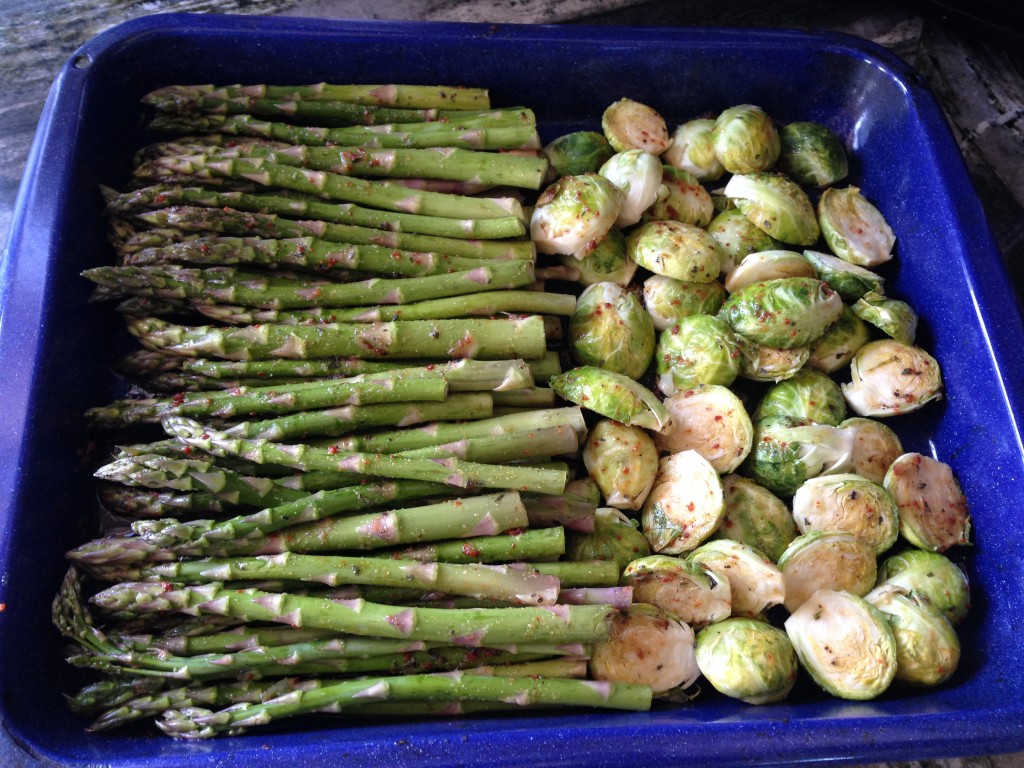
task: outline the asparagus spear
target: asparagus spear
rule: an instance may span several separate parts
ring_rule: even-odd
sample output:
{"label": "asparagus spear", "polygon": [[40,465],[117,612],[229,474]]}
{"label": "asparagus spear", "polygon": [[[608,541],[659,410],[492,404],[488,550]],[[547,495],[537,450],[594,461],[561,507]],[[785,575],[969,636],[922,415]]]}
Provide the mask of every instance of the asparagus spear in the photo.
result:
{"label": "asparagus spear", "polygon": [[268,325],[227,328],[211,326],[180,326],[154,318],[132,318],[128,320],[128,329],[146,348],[166,351],[181,355],[248,361],[284,358],[296,360],[343,357],[370,359],[401,359],[410,358],[541,359],[547,351],[541,316],[529,316],[524,318],[418,321],[401,321],[371,324],[323,324],[315,327]]}
{"label": "asparagus spear", "polygon": [[180,112],[195,106],[195,100],[204,97],[222,100],[240,97],[254,97],[278,101],[336,101],[369,106],[385,106],[414,109],[485,110],[490,108],[488,89],[459,86],[443,86],[396,84],[331,84],[323,83],[281,86],[264,84],[226,85],[172,85],[150,91],[141,100],[145,104],[171,111]]}
{"label": "asparagus spear", "polygon": [[507,261],[455,272],[414,278],[378,278],[352,283],[301,280],[267,276],[230,267],[195,269],[167,265],[138,267],[126,266],[103,266],[91,268],[82,273],[88,280],[133,294],[173,298],[188,298],[198,302],[235,303],[247,306],[281,309],[323,306],[359,306],[367,304],[403,304],[430,299],[521,287],[533,280],[533,264],[522,261]]}
{"label": "asparagus spear", "polygon": [[367,405],[375,403],[406,403],[416,401],[441,402],[447,397],[448,382],[442,373],[417,369],[405,369],[400,377],[387,373],[324,381],[312,381],[287,385],[275,385],[187,395],[183,393],[170,398],[127,399],[114,401],[106,405],[89,409],[85,416],[93,427],[115,428],[142,423],[156,423],[170,415],[228,419],[243,416],[290,413],[299,411],[347,405]]}
{"label": "asparagus spear", "polygon": [[[334,223],[324,220],[297,220],[266,212],[244,212],[221,208],[186,206],[177,206],[136,214],[139,220],[155,225],[155,229],[141,235],[153,239],[153,232],[162,232],[166,229],[230,236],[225,239],[202,239],[208,245],[220,242],[237,245],[237,238],[297,238],[312,237],[329,242],[368,245],[419,252],[441,253],[469,258],[533,260],[536,255],[535,247],[530,240],[469,239],[465,236],[440,236],[401,231],[389,231],[347,223]],[[480,219],[495,222],[520,221],[516,216],[510,216],[503,219]],[[458,219],[439,219],[454,222]]]}
{"label": "asparagus spear", "polygon": [[117,516],[141,519],[147,518],[204,516],[223,515],[236,505],[220,498],[215,494],[207,492],[178,492],[167,490],[153,490],[128,487],[118,483],[105,482],[99,484],[97,491],[98,498],[103,508]]}
{"label": "asparagus spear", "polygon": [[[460,541],[444,541],[397,549],[391,552],[391,556],[403,559],[413,559],[425,562],[449,562],[453,563],[530,561],[537,567],[537,561],[559,557],[565,553],[565,540],[564,531],[560,526],[540,529],[531,529],[504,535],[466,538]],[[312,539],[312,525],[305,530],[289,529],[288,547],[296,551],[313,551],[316,544]]]}
{"label": "asparagus spear", "polygon": [[185,155],[157,157],[134,169],[136,178],[159,178],[159,169],[168,169],[173,173],[190,175],[216,164],[234,160],[262,160],[269,163],[328,172],[344,176],[418,178],[462,181],[539,190],[547,170],[548,162],[545,156],[488,152],[450,147],[373,149],[362,146],[315,146],[293,145],[285,149],[276,149],[257,142],[242,142],[230,147],[215,148],[211,151]]}
{"label": "asparagus spear", "polygon": [[133,190],[116,196],[107,202],[107,213],[120,215],[172,206],[199,206],[209,208],[226,208],[253,213],[273,214],[290,219],[309,219],[330,223],[397,233],[409,233],[448,238],[498,239],[520,237],[526,233],[525,223],[517,216],[482,219],[457,219],[382,210],[341,203],[332,203],[314,198],[215,190],[196,186],[157,185]]}

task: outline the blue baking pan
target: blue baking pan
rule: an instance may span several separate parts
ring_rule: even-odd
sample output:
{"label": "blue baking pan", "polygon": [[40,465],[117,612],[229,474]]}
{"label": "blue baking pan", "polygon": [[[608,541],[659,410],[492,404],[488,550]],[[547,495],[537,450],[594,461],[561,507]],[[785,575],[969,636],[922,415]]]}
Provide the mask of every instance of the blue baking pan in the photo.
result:
{"label": "blue baking pan", "polygon": [[[1024,509],[1019,414],[1024,413],[1024,334],[1020,312],[958,151],[938,108],[913,71],[884,50],[848,36],[779,31],[506,26],[164,15],[130,21],[89,41],[62,70],[50,95],[31,153],[0,278],[0,533],[0,716],[5,730],[3,764],[97,766],[541,766],[714,765],[866,762],[1013,751],[1024,748]],[[108,367],[125,335],[111,309],[90,304],[82,269],[108,261],[99,184],[119,185],[127,178],[132,151],[147,140],[139,97],[157,85],[204,82],[322,82],[406,82],[487,86],[496,105],[532,107],[546,140],[569,130],[596,129],[606,104],[625,95],[658,108],[672,124],[742,102],[756,103],[781,122],[802,119],[822,121],[843,137],[853,156],[851,180],[884,212],[898,236],[897,257],[886,272],[888,293],[908,301],[922,313],[920,340],[942,363],[949,397],[917,414],[891,420],[909,450],[926,452],[952,464],[970,500],[977,544],[961,558],[973,584],[974,608],[960,630],[965,655],[955,679],[937,691],[890,692],[874,702],[852,703],[829,698],[805,683],[783,704],[753,707],[707,692],[689,706],[660,706],[645,714],[557,712],[434,720],[362,722],[324,718],[206,742],[178,742],[143,729],[91,736],[61,698],[85,680],[63,662],[62,642],[49,623],[49,606],[65,570],[63,551],[95,535],[91,472],[96,458],[80,414],[121,392]]]}

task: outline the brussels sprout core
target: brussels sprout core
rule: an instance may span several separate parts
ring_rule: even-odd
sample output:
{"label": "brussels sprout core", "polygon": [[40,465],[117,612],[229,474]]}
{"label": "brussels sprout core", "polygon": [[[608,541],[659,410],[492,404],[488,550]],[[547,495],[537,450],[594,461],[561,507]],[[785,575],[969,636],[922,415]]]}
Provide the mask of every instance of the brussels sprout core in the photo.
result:
{"label": "brussels sprout core", "polygon": [[889,416],[912,412],[941,397],[942,383],[939,363],[923,349],[890,339],[868,342],[858,350],[850,363],[852,381],[841,386],[849,407],[860,416],[873,417]]}
{"label": "brussels sprout core", "polygon": [[870,268],[891,260],[896,237],[879,210],[862,195],[856,186],[843,189],[829,189],[823,192],[818,204],[817,214],[822,236],[835,255],[853,264]]}
{"label": "brussels sprout core", "polygon": [[678,392],[662,401],[672,415],[674,430],[669,434],[658,434],[654,440],[659,450],[672,454],[694,449],[702,456],[721,474],[732,472],[743,462],[751,450],[753,438],[753,427],[742,401],[727,387],[715,385],[702,385],[696,388]]}
{"label": "brussels sprout core", "polygon": [[876,583],[877,563],[874,550],[846,531],[811,531],[795,538],[780,557],[778,565],[782,573],[785,585],[785,606],[788,611],[794,612],[819,589],[839,590],[862,596],[868,593]]}

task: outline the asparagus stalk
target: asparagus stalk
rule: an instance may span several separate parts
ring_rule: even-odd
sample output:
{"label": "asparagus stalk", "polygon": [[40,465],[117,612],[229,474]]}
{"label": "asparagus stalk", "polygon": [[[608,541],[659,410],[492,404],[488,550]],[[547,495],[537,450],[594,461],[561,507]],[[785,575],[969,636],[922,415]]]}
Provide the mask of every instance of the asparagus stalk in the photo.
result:
{"label": "asparagus stalk", "polygon": [[276,385],[215,392],[205,392],[195,395],[180,394],[170,398],[127,399],[114,401],[106,405],[89,409],[85,416],[93,427],[116,428],[142,423],[156,423],[170,415],[226,419],[248,416],[291,413],[299,411],[348,405],[367,405],[377,403],[406,403],[414,401],[442,402],[447,396],[449,384],[442,373],[410,368],[400,377],[387,373],[325,381],[312,381],[288,385]]}
{"label": "asparagus stalk", "polygon": [[375,278],[358,282],[344,283],[271,277],[230,267],[196,269],[165,265],[137,267],[129,266],[103,266],[91,268],[81,274],[88,279],[111,288],[118,288],[127,293],[176,299],[185,298],[200,302],[229,303],[274,309],[287,309],[322,306],[359,306],[367,304],[403,304],[430,299],[521,287],[532,280],[533,264],[522,261],[490,262],[471,269],[414,278]]}
{"label": "asparagus stalk", "polygon": [[364,702],[369,698],[375,701],[464,701],[513,702],[521,706],[580,706],[645,711],[650,707],[652,693],[649,687],[641,685],[555,678],[511,678],[475,676],[463,674],[414,675],[343,682],[313,690],[288,694],[260,704],[238,704],[215,713],[199,709],[166,711],[157,725],[167,734],[189,738],[205,738],[221,733],[237,733],[245,728],[312,711],[343,711],[357,702]]}
{"label": "asparagus stalk", "polygon": [[[396,549],[390,555],[402,559],[412,559],[428,562],[471,563],[476,562],[486,563],[520,561],[529,561],[538,567],[538,561],[560,557],[565,551],[564,529],[558,527],[530,529],[504,535],[466,538],[460,541],[443,541]],[[295,551],[314,551],[308,529],[300,532],[291,528],[289,545]]]}
{"label": "asparagus stalk", "polygon": [[525,223],[517,216],[483,219],[461,219],[430,216],[368,208],[352,204],[333,203],[313,198],[216,190],[197,186],[155,185],[134,190],[118,195],[107,202],[107,213],[121,215],[173,206],[198,206],[208,208],[226,208],[253,213],[272,214],[289,219],[310,219],[323,222],[397,233],[408,233],[447,238],[485,240],[520,237],[526,234]]}
{"label": "asparagus stalk", "polygon": [[97,491],[98,499],[104,509],[117,516],[139,519],[166,517],[179,517],[224,515],[236,505],[232,502],[223,500],[215,494],[207,492],[178,492],[167,490],[152,490],[129,487],[116,483],[99,483]]}
{"label": "asparagus stalk", "polygon": [[[265,212],[245,212],[210,207],[180,206],[139,213],[136,218],[156,226],[154,230],[126,243],[141,245],[143,236],[153,240],[153,232],[173,231],[201,233],[229,236],[225,238],[202,238],[207,245],[221,241],[237,245],[237,238],[298,238],[313,237],[323,241],[356,245],[370,245],[386,248],[428,253],[440,253],[469,258],[531,260],[536,256],[535,246],[528,240],[469,239],[466,235],[439,236],[402,231],[389,231],[351,223],[333,223],[328,220],[298,220]],[[520,222],[516,215],[499,219],[479,219],[485,222]],[[462,220],[433,217],[445,221],[457,222]],[[162,245],[174,244],[173,240]]]}
{"label": "asparagus stalk", "polygon": [[317,83],[305,85],[288,85],[282,86],[262,84],[230,85],[172,85],[150,91],[141,99],[144,104],[175,112],[187,112],[197,107],[196,100],[205,97],[220,100],[243,98],[258,98],[279,101],[334,101],[371,106],[385,106],[414,109],[485,110],[491,108],[487,89],[458,86],[430,86],[399,84],[339,84]]}
{"label": "asparagus stalk", "polygon": [[547,351],[541,316],[529,316],[524,318],[421,321],[399,321],[371,324],[322,324],[314,327],[267,325],[227,328],[211,326],[180,326],[154,318],[133,318],[128,320],[128,329],[147,348],[189,356],[248,361],[281,358],[296,360],[343,357],[367,359],[450,358],[499,359],[541,359]]}

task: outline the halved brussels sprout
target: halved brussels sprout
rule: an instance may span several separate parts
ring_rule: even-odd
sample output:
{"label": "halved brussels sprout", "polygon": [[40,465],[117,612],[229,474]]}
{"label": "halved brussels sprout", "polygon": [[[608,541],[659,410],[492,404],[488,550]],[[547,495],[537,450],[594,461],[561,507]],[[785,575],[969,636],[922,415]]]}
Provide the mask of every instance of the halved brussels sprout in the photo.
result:
{"label": "halved brussels sprout", "polygon": [[768,170],[777,162],[781,149],[779,135],[771,118],[758,105],[742,104],[725,109],[716,119],[712,131],[712,138],[717,158],[724,168],[735,175]]}
{"label": "halved brussels sprout", "polygon": [[852,534],[845,531],[833,530],[828,531],[818,530],[801,534],[794,539],[779,558],[778,567],[782,573],[785,586],[785,607],[790,613],[794,612],[819,589],[843,591],[862,596],[868,593],[875,584],[877,572],[877,560],[873,549]]}
{"label": "halved brussels sprout", "polygon": [[801,663],[818,685],[828,693],[844,699],[861,700],[876,698],[888,688],[895,676],[897,667],[895,639],[886,619],[877,609],[861,597],[843,591],[819,590],[785,621],[785,628]]}
{"label": "halved brussels sprout", "polygon": [[602,129],[612,147],[619,152],[627,150],[639,150],[659,155],[670,147],[672,141],[664,119],[657,111],[646,105],[627,98],[623,98],[608,106],[602,116]]}
{"label": "halved brussels sprout", "polygon": [[853,472],[876,483],[883,484],[886,473],[893,462],[904,453],[900,439],[894,431],[886,425],[878,421],[862,417],[852,417],[842,422],[839,426],[845,428],[852,428],[855,432],[855,438],[853,456]]}
{"label": "halved brussels sprout", "polygon": [[674,428],[670,434],[658,434],[655,443],[659,450],[672,454],[693,449],[702,456],[721,474],[732,472],[743,462],[751,450],[753,437],[753,426],[742,401],[727,387],[715,385],[701,385],[695,388],[678,392],[662,401],[671,414]]}
{"label": "halved brussels sprout", "polygon": [[896,645],[897,667],[895,679],[916,686],[932,687],[945,682],[955,673],[959,663],[961,648],[958,636],[948,619],[926,601],[917,601],[907,596],[900,588],[889,585],[881,585],[864,597],[886,617],[893,632]]}
{"label": "halved brussels sprout", "polygon": [[856,474],[847,473],[810,478],[798,488],[792,499],[793,516],[802,534],[817,531],[843,531],[853,535],[879,555],[890,549],[895,543],[899,533],[900,521],[896,503],[884,487]]}
{"label": "halved brussels sprout", "polygon": [[753,224],[775,239],[787,244],[809,246],[815,244],[821,234],[813,207],[807,195],[799,185],[783,175],[768,173],[734,175],[725,186],[723,194],[733,201],[736,205]]}
{"label": "halved brussels sprout", "polygon": [[970,590],[967,576],[960,567],[943,554],[917,549],[909,549],[884,559],[878,566],[878,585],[886,584],[898,587],[920,602],[926,601],[948,618],[952,624],[957,624],[967,616],[970,608]]}
{"label": "halved brussels sprout", "polygon": [[836,183],[848,175],[848,159],[841,140],[834,132],[820,123],[801,121],[787,124],[779,130],[781,150],[777,167],[799,183],[807,186],[824,187]]}
{"label": "halved brussels sprout", "polygon": [[615,224],[620,227],[628,227],[640,221],[643,214],[656,200],[662,183],[662,164],[656,156],[640,150],[633,149],[619,152],[606,161],[599,170],[599,174],[613,184],[620,192],[622,203],[616,214]]}
{"label": "halved brussels sprout", "polygon": [[724,511],[721,481],[715,469],[696,451],[684,451],[661,459],[655,483],[644,504],[641,516],[642,530],[654,553],[678,554],[692,550],[711,535],[720,522]]}
{"label": "halved brussels sprout", "polygon": [[[748,254],[776,248],[776,244],[772,237],[753,224],[742,211],[734,207],[729,207],[716,214],[706,229],[718,244],[723,255],[722,264],[722,272],[728,275]],[[719,196],[717,200],[729,200]]]}
{"label": "halved brussels sprout", "polygon": [[772,279],[794,277],[805,277],[816,278],[817,274],[810,262],[801,254],[786,250],[768,250],[747,255],[728,275],[725,281],[725,288],[729,293],[733,293],[753,283]]}
{"label": "halved brussels sprout", "polygon": [[731,615],[731,595],[729,582],[700,565],[687,560],[666,555],[651,555],[632,561],[622,574],[621,584],[632,587],[633,602],[653,604],[694,628],[720,621]]}
{"label": "halved brussels sprout", "polygon": [[852,304],[869,292],[884,293],[884,278],[868,269],[848,262],[833,255],[811,250],[804,250],[804,255],[815,268],[818,277],[825,282],[842,297],[844,301]]}
{"label": "halved brussels sprout", "polygon": [[714,538],[727,538],[744,543],[766,554],[773,562],[777,562],[782,553],[799,532],[789,508],[770,491],[751,480],[735,474],[722,477],[723,493],[725,509],[722,521],[715,533]]}
{"label": "halved brussels sprout", "polygon": [[851,382],[842,385],[843,394],[850,408],[860,416],[873,417],[897,415],[914,411],[942,396],[942,381],[940,367],[935,358],[919,347],[904,344],[892,339],[884,339],[867,343],[858,350],[851,362]]}
{"label": "halved brussels sprout", "polygon": [[571,254],[587,249],[588,244],[596,245],[607,233],[615,223],[622,207],[622,196],[616,186],[597,173],[563,177],[545,189],[538,199],[532,215],[530,229],[531,237],[539,252],[547,254]]}
{"label": "halved brussels sprout", "polygon": [[868,325],[855,314],[850,307],[844,305],[842,313],[836,321],[826,329],[825,333],[810,344],[807,362],[809,366],[826,374],[833,373],[850,364],[857,351],[869,341],[871,337]]}
{"label": "halved brussels sprout", "polygon": [[791,494],[810,477],[851,471],[853,446],[855,437],[854,430],[825,425],[804,423],[784,417],[770,417],[755,422],[754,446],[742,469],[745,474],[772,491],[785,495]]}
{"label": "halved brussels sprout", "polygon": [[631,520],[618,510],[613,508],[599,508],[595,513],[593,532],[566,531],[566,558],[575,562],[586,562],[595,560],[616,562],[620,572],[632,561],[651,554],[650,546],[647,540]]}
{"label": "halved brussels sprout", "polygon": [[846,416],[846,405],[839,385],[823,373],[810,369],[805,369],[788,379],[772,386],[765,393],[754,415],[756,420],[768,417],[784,416],[799,421],[838,426]]}
{"label": "halved brussels sprout", "polygon": [[543,148],[543,153],[547,158],[556,176],[580,175],[590,173],[597,173],[600,168],[615,152],[603,134],[592,131],[581,131],[566,134],[555,139]]}
{"label": "halved brussels sprout", "polygon": [[757,344],[738,335],[742,355],[739,376],[753,381],[777,383],[791,378],[801,371],[810,358],[810,346],[806,345],[790,349],[783,349]]}
{"label": "halved brussels sprout", "polygon": [[652,438],[643,429],[606,419],[599,421],[587,435],[582,452],[582,458],[589,474],[597,483],[608,505],[620,509],[639,510],[653,485],[658,467],[658,451]]}
{"label": "halved brussels sprout", "polygon": [[643,286],[643,298],[644,304],[653,321],[656,330],[661,331],[677,323],[683,318],[690,315],[701,314],[713,315],[717,313],[726,297],[725,289],[718,280],[707,282],[682,281],[664,275],[654,274],[645,280]]}
{"label": "halved brussels sprout", "polygon": [[756,705],[777,702],[786,698],[796,681],[799,664],[793,645],[784,631],[764,622],[748,618],[730,618],[702,629],[696,638],[696,660],[701,672],[714,688],[725,695]]}
{"label": "halved brussels sprout", "polygon": [[844,306],[840,297],[821,281],[813,278],[796,277],[762,281],[749,285],[728,297],[717,315],[726,320],[735,332],[759,344],[771,347],[790,349],[806,345],[823,335],[827,328],[841,315]]}
{"label": "halved brussels sprout", "polygon": [[706,231],[698,227],[675,221],[649,221],[632,231],[627,239],[627,253],[633,261],[652,272],[684,281],[709,282],[716,280],[720,273],[721,255],[716,242]]}
{"label": "halved brussels sprout", "polygon": [[726,321],[712,315],[691,315],[681,319],[677,324],[666,329],[659,334],[655,355],[656,368],[658,375],[657,386],[663,394],[670,396],[682,389],[690,389],[703,384],[713,384],[728,386],[735,380],[739,372],[741,355],[738,340]]}
{"label": "halved brussels sprout", "polygon": [[697,179],[704,181],[713,181],[719,179],[725,170],[716,156],[712,134],[715,121],[711,119],[693,119],[678,126],[672,135],[672,144],[662,155],[662,160],[675,167],[693,174]]}
{"label": "halved brussels sprout", "polygon": [[575,478],[567,482],[565,489],[562,495],[567,499],[586,502],[598,506],[602,503],[602,495],[600,490],[593,478],[587,476],[585,477]]}
{"label": "halved brussels sprout", "polygon": [[626,611],[618,612],[613,620],[610,638],[595,644],[590,660],[590,671],[594,680],[649,685],[655,695],[665,694],[676,689],[684,689],[695,683],[700,674],[694,654],[695,638],[692,628],[652,605],[635,604]]}
{"label": "halved brussels sprout", "polygon": [[949,465],[919,453],[906,453],[895,459],[886,472],[882,483],[894,499],[899,511],[901,535],[912,544],[923,549],[942,553],[953,546],[970,544],[971,519],[968,511],[966,499]]}
{"label": "halved brussels sprout", "polygon": [[829,189],[822,193],[818,203],[817,214],[822,236],[832,252],[841,259],[860,266],[872,268],[892,259],[892,249],[895,243],[895,235],[880,211],[861,194],[859,188],[852,186],[844,189]]}
{"label": "halved brussels sprout", "polygon": [[905,302],[888,298],[875,292],[867,292],[853,304],[852,310],[858,317],[879,329],[892,338],[904,344],[910,345],[914,343],[918,321],[918,316],[911,306]]}
{"label": "halved brussels sprout", "polygon": [[613,228],[582,258],[576,258],[576,254],[559,254],[559,260],[563,266],[578,270],[579,274],[578,282],[585,286],[601,282],[610,282],[625,287],[629,286],[638,267],[626,254],[625,235],[617,228]]}
{"label": "halved brussels sprout", "polygon": [[676,168],[667,164],[663,169],[662,187],[659,191],[658,198],[642,217],[646,220],[673,220],[703,228],[709,224],[715,213],[711,195],[693,174]]}
{"label": "halved brussels sprout", "polygon": [[689,560],[705,567],[730,583],[733,616],[755,617],[771,607],[782,603],[784,598],[784,584],[781,573],[775,564],[763,553],[747,544],[729,539],[713,539],[700,546],[689,555]]}
{"label": "halved brussels sprout", "polygon": [[548,384],[560,397],[601,415],[620,422],[646,428],[659,432],[671,428],[671,417],[655,394],[632,379],[594,366],[581,366],[552,377]]}
{"label": "halved brussels sprout", "polygon": [[604,282],[594,284],[585,289],[578,299],[576,308],[569,321],[569,336],[574,357],[580,364],[598,366],[637,380],[649,367],[653,358],[656,336],[652,319],[638,299],[629,291],[614,283]]}

